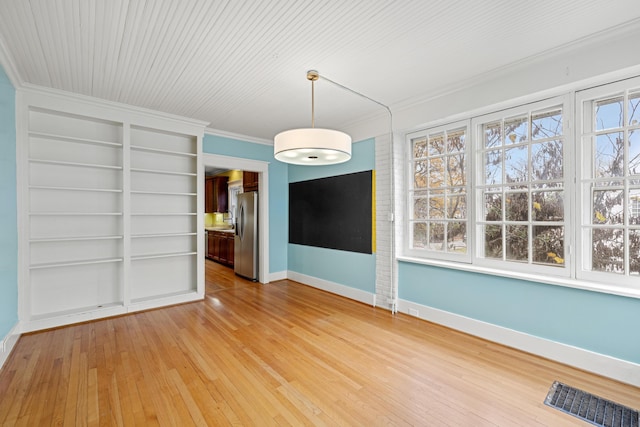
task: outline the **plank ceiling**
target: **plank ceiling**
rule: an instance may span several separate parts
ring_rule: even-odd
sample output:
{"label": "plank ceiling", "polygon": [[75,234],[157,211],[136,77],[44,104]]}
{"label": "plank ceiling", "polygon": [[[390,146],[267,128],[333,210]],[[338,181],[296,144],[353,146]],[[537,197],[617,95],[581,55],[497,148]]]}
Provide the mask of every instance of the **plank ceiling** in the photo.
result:
{"label": "plank ceiling", "polygon": [[[639,18],[639,0],[495,0],[473,1],[430,0],[307,0],[257,1],[194,0],[0,0],[0,41],[6,54],[4,60],[12,63],[21,81],[208,121],[212,128],[269,140],[279,131],[310,124],[310,84],[305,77],[307,69],[316,69],[328,77],[397,109],[462,81]],[[320,127],[340,127],[372,113],[377,107],[320,80],[316,87],[316,125]]]}

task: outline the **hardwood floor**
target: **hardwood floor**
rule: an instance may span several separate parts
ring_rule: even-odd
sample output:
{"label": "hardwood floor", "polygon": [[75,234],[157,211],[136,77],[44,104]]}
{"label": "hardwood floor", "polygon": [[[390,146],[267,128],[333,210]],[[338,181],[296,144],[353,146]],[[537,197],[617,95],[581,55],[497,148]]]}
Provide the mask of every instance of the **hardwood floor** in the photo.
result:
{"label": "hardwood floor", "polygon": [[231,269],[206,261],[207,295],[203,301],[23,335],[0,373],[0,424],[13,426],[70,425],[304,425],[536,426],[587,425],[542,403],[552,382],[557,380],[635,408],[640,408],[640,389],[612,381],[401,314],[396,315],[283,279],[265,286],[238,278]]}

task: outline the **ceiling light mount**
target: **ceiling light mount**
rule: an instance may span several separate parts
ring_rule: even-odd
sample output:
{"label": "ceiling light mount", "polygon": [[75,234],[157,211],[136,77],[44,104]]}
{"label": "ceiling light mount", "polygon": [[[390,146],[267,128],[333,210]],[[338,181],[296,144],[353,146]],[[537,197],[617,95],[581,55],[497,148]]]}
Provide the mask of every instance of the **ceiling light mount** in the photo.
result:
{"label": "ceiling light mount", "polygon": [[308,71],[307,72],[307,79],[311,81],[316,81],[319,79],[319,75],[318,71],[314,70],[310,70]]}

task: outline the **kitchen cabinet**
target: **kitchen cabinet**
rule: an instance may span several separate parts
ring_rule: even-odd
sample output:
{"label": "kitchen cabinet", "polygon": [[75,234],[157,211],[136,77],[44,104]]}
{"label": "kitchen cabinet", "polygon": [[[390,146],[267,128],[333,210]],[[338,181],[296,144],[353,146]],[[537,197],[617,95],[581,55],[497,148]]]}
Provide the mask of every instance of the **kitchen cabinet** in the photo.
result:
{"label": "kitchen cabinet", "polygon": [[230,236],[227,236],[226,243],[226,261],[227,265],[232,266],[234,266],[235,241],[235,237],[234,233],[230,233],[229,232]]}
{"label": "kitchen cabinet", "polygon": [[228,266],[233,267],[234,263],[234,250],[235,236],[233,232],[215,231],[208,231],[208,254],[209,258],[215,261]]}
{"label": "kitchen cabinet", "polygon": [[258,191],[259,175],[257,172],[243,171],[243,191],[246,192],[254,191]]}
{"label": "kitchen cabinet", "polygon": [[213,177],[207,177],[205,180],[205,213],[211,213],[215,212],[214,193],[214,186]]}
{"label": "kitchen cabinet", "polygon": [[212,213],[216,212],[223,213],[228,211],[228,177],[207,177],[205,181],[205,213]]}

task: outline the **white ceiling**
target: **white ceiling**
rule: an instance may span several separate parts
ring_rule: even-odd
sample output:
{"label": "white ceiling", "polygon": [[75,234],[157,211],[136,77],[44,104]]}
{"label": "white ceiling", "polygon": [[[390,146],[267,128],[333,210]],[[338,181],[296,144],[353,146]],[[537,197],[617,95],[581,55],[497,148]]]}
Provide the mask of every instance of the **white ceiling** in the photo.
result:
{"label": "white ceiling", "polygon": [[[489,0],[477,1],[433,0],[304,0],[269,1],[167,0],[0,0],[0,41],[6,53],[4,61],[11,63],[21,83],[39,85],[208,121],[211,128],[268,140],[284,129],[310,126],[310,86],[305,73],[310,69],[398,110],[442,89],[602,31],[640,18],[640,0]],[[316,85],[316,126],[340,128],[375,113],[379,107],[320,79]]]}

